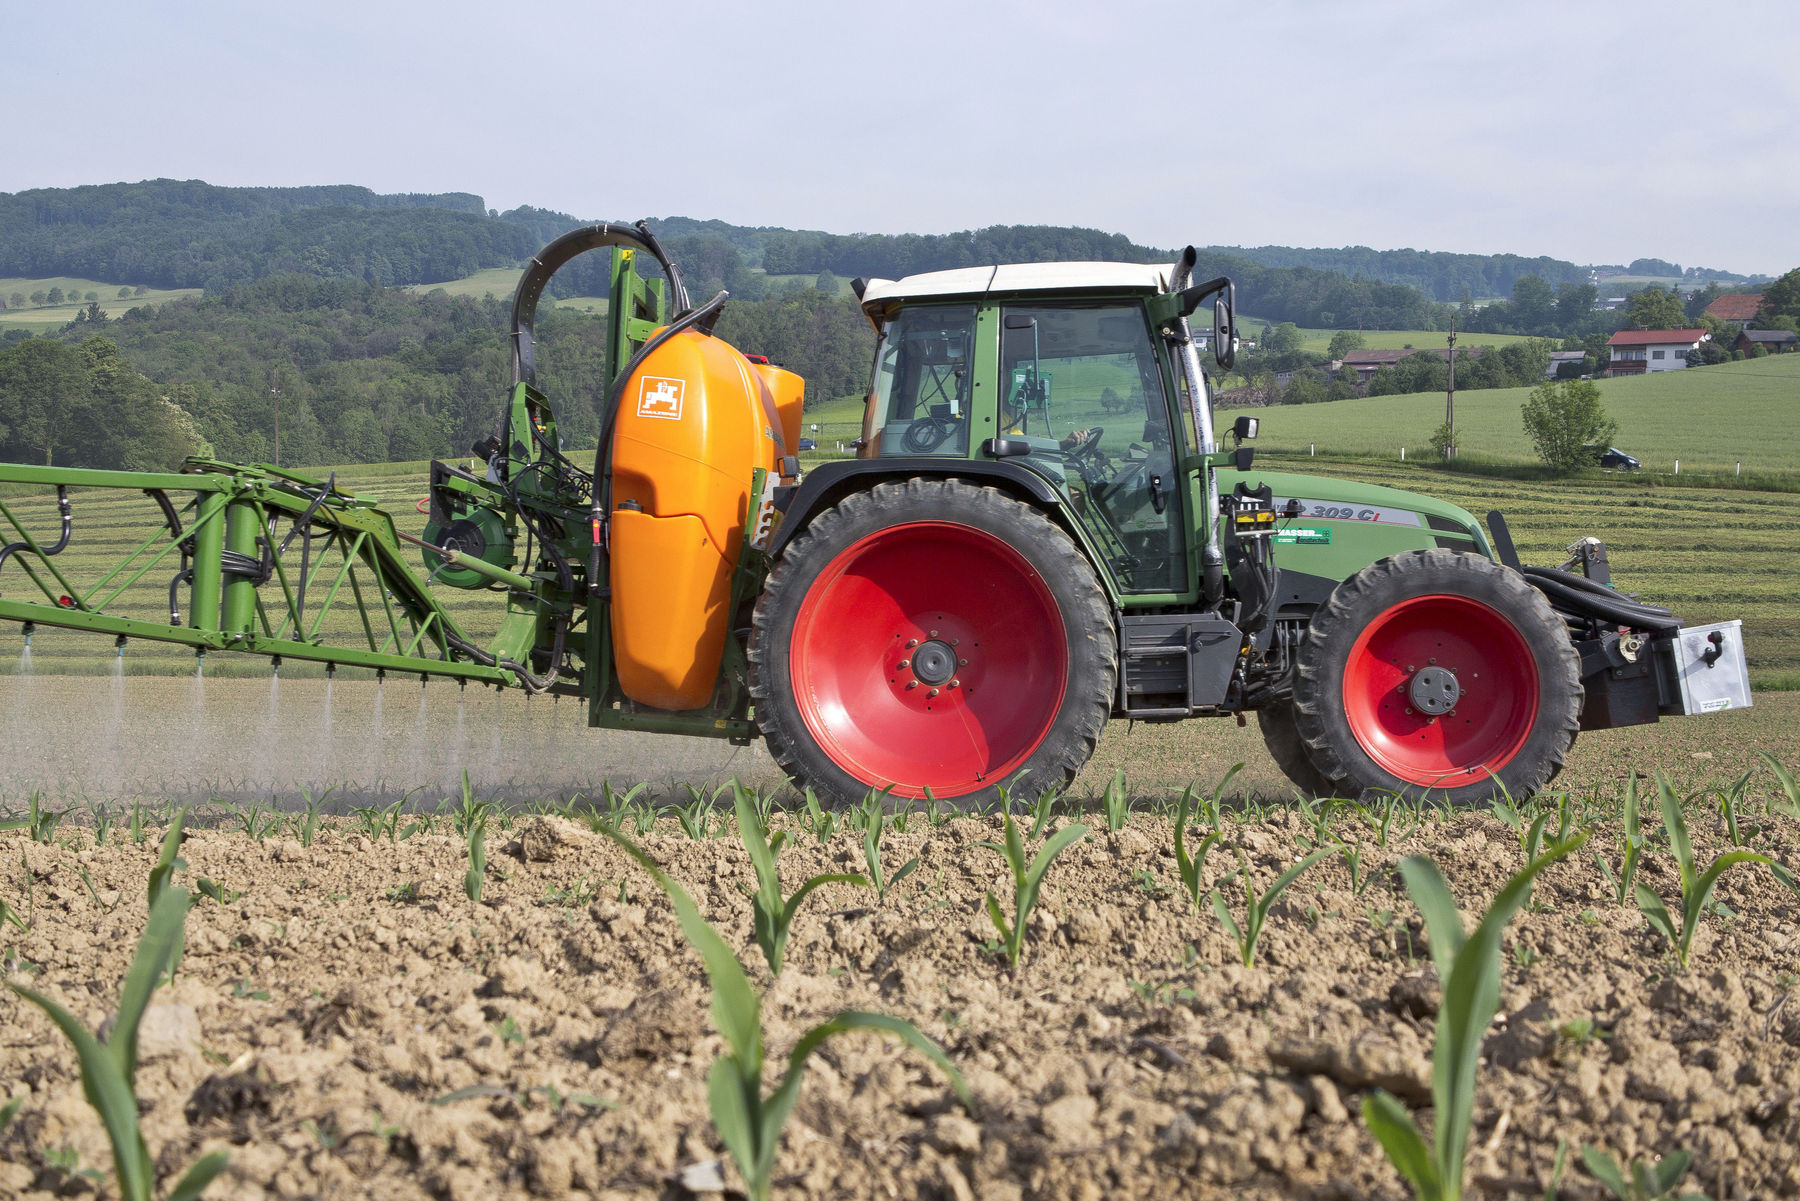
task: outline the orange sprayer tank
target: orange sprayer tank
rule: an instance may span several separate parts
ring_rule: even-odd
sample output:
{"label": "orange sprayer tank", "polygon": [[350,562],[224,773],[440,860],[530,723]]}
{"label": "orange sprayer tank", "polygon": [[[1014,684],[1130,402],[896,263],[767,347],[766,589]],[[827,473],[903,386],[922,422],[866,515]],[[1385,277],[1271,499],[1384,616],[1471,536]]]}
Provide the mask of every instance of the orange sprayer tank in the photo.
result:
{"label": "orange sprayer tank", "polygon": [[727,343],[689,329],[668,340],[649,357],[626,384],[613,436],[612,463],[610,610],[615,672],[622,692],[635,702],[672,711],[703,708],[713,695],[727,633],[731,578],[743,548],[754,468],[777,469],[772,427],[780,421],[773,395],[756,368]]}
{"label": "orange sprayer tank", "polygon": [[804,400],[804,381],[799,375],[773,364],[752,360],[751,365],[770,392],[779,419],[783,446],[787,455],[797,454],[801,433],[802,415]]}

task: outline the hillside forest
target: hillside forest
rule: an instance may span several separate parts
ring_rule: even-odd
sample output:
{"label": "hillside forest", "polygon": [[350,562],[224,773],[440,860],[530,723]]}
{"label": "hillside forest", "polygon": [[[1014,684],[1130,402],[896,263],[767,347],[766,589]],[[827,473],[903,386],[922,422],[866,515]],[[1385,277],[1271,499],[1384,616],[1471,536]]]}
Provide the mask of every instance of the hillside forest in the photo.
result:
{"label": "hillside forest", "polygon": [[[196,181],[158,181],[0,194],[0,278],[84,277],[120,288],[203,288],[201,296],[136,307],[112,319],[93,303],[66,325],[34,336],[15,326],[0,336],[0,459],[131,469],[171,466],[190,452],[241,461],[274,460],[277,406],[282,463],[405,460],[461,453],[491,426],[509,378],[505,340],[510,298],[401,288],[450,282],[489,268],[517,266],[549,238],[585,222],[543,209],[490,210],[470,194],[380,196],[364,188],[219,188]],[[1597,310],[1588,268],[1554,259],[1422,252],[1209,247],[1196,271],[1237,280],[1239,309],[1275,323],[1244,367],[1245,375],[1321,367],[1330,356],[1301,350],[1288,330],[1340,328],[1350,345],[1359,329],[1445,330],[1529,335],[1544,341],[1499,349],[1457,372],[1459,388],[1533,383],[1553,347],[1599,343],[1631,315]],[[1166,263],[1176,254],[1095,230],[1014,225],[946,235],[835,235],[672,218],[652,222],[696,295],[733,294],[717,332],[742,350],[766,354],[807,378],[809,403],[859,393],[866,381],[874,334],[839,281],[984,263],[1092,259]],[[564,307],[539,314],[540,374],[573,443],[597,437],[606,332],[599,317]],[[552,284],[553,297],[605,295],[606,255],[593,253],[568,264]],[[1432,387],[1429,356],[1417,356],[1370,385],[1384,391]],[[1325,399],[1349,386],[1315,370],[1291,399]],[[1744,278],[1717,271],[1688,303],[1698,305]],[[0,308],[30,308],[39,297],[0,291]],[[1647,298],[1686,317],[1673,291]]]}

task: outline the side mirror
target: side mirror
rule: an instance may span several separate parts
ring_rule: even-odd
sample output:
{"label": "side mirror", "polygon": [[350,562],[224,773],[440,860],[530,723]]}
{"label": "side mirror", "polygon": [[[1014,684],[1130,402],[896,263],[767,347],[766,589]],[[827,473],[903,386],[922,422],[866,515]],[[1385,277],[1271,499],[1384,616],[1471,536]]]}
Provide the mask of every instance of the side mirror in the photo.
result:
{"label": "side mirror", "polygon": [[1235,441],[1240,443],[1247,440],[1253,440],[1257,437],[1259,426],[1259,418],[1241,414],[1235,421],[1232,430],[1232,435]]}
{"label": "side mirror", "polygon": [[1236,341],[1233,307],[1235,287],[1228,284],[1224,294],[1215,300],[1212,343],[1215,359],[1219,366],[1228,370],[1235,365]]}

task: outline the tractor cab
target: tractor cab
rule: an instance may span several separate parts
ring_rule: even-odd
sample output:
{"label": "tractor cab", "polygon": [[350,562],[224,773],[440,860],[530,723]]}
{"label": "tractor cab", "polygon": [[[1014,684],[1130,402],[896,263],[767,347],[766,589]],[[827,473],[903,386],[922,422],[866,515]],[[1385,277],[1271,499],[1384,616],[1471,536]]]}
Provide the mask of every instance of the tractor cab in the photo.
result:
{"label": "tractor cab", "polygon": [[1198,451],[1195,424],[1176,421],[1172,402],[1186,387],[1180,368],[1158,349],[1165,340],[1156,310],[1170,308],[1169,272],[1164,267],[1121,264],[1069,263],[1015,265],[941,272],[863,285],[862,304],[880,338],[865,420],[863,458],[1011,461],[1039,478],[1079,525],[1081,536],[1121,597],[1192,600],[1200,586],[1191,540],[1202,495],[1182,474],[1182,459]]}

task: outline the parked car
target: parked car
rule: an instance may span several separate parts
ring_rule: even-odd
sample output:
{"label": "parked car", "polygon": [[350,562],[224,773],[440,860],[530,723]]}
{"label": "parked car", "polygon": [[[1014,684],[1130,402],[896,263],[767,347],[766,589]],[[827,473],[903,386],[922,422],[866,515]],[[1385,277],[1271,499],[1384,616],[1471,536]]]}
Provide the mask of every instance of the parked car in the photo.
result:
{"label": "parked car", "polygon": [[1623,471],[1641,469],[1641,463],[1639,459],[1624,452],[1615,447],[1602,448],[1597,446],[1587,448],[1595,453],[1598,465],[1603,468]]}
{"label": "parked car", "polygon": [[798,450],[803,451],[808,451],[817,449],[817,443],[815,439],[809,438],[801,438],[798,442]]}

